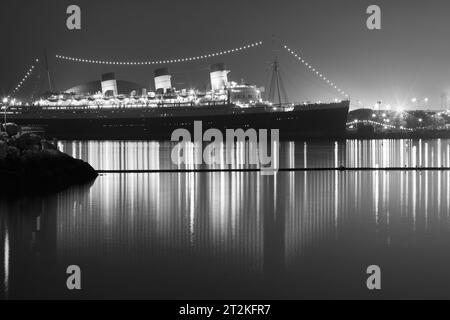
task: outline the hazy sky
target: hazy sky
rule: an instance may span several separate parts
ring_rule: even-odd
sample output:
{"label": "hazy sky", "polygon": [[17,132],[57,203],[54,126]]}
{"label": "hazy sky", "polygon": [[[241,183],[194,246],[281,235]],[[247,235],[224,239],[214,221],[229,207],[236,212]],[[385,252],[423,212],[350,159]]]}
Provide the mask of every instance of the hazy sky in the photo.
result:
{"label": "hazy sky", "polygon": [[[64,90],[77,84],[100,78],[100,73],[114,71],[119,78],[148,85],[153,79],[153,66],[138,67],[93,65],[65,62],[54,59],[55,54],[107,60],[156,60],[197,55],[232,48],[249,42],[264,41],[264,47],[201,62],[170,65],[176,87],[204,87],[209,80],[208,65],[213,62],[224,61],[231,70],[229,78],[237,81],[241,79],[268,88],[270,78],[269,65],[273,55],[271,39],[275,34],[277,43],[285,43],[305,57],[326,76],[351,95],[353,107],[359,99],[365,105],[373,105],[378,99],[394,107],[412,107],[411,99],[415,97],[419,99],[429,98],[429,106],[440,107],[441,94],[450,90],[450,0],[417,1],[413,0],[377,1],[355,0],[272,0],[268,1],[232,0],[225,1],[205,0],[126,0],[70,0],[1,0],[0,5],[1,54],[0,65],[0,94],[5,94],[15,86],[35,57],[43,57],[43,48],[47,48],[53,79],[57,89]],[[286,51],[279,51],[279,57],[290,101],[317,100],[332,100],[340,95],[295,61]],[[80,5],[82,12],[82,31],[69,31],[66,27],[66,7],[71,4]],[[372,31],[366,28],[366,8],[372,4],[380,5],[382,12],[382,30]],[[23,94],[30,94],[33,84],[32,80],[23,87]]]}

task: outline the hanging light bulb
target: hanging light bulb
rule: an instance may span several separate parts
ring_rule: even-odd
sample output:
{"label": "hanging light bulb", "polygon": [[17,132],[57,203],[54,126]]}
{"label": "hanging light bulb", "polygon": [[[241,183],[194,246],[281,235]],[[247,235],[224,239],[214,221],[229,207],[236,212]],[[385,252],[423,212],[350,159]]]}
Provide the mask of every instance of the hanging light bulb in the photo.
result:
{"label": "hanging light bulb", "polygon": [[343,95],[347,97],[350,97],[336,85],[325,77],[319,70],[307,62],[296,53],[285,45],[284,46],[284,47],[289,53],[295,57],[310,70],[316,74],[320,78],[336,90]]}
{"label": "hanging light bulb", "polygon": [[169,59],[157,61],[131,62],[118,61],[96,60],[91,60],[74,57],[69,57],[58,54],[54,56],[58,59],[81,62],[86,63],[102,64],[119,65],[137,65],[160,64],[175,63],[189,61],[194,61],[201,60],[217,56],[220,56],[244,50],[262,45],[264,43],[261,41],[249,44],[239,47],[226,50],[221,50],[217,52],[190,57]]}

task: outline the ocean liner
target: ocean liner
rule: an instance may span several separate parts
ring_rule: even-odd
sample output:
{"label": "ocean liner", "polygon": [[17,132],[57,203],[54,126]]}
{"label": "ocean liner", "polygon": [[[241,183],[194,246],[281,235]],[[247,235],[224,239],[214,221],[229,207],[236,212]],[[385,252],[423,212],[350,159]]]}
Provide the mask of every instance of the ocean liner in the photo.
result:
{"label": "ocean liner", "polygon": [[[336,138],[344,135],[349,107],[349,100],[329,103],[300,103],[296,104],[267,101],[262,98],[264,89],[245,83],[238,83],[228,80],[228,71],[223,63],[217,63],[210,66],[210,90],[201,91],[193,89],[176,90],[172,85],[171,76],[167,68],[156,69],[154,73],[155,91],[133,90],[126,94],[121,93],[114,73],[103,74],[99,91],[95,93],[66,91],[58,94],[48,94],[28,104],[10,104],[4,107],[5,119],[36,131],[42,131],[47,138],[68,139],[150,139],[169,140],[173,131],[179,128],[185,128],[193,132],[194,121],[202,121],[204,129],[215,128],[222,130],[229,129],[280,129],[280,138]],[[280,86],[276,75],[275,83],[280,99]]]}

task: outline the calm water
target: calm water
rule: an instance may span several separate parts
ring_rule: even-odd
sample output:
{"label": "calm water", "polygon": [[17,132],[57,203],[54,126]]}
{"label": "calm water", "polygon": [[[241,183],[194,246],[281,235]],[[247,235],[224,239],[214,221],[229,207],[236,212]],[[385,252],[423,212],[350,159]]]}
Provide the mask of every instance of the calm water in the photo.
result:
{"label": "calm water", "polygon": [[[431,297],[450,298],[450,171],[422,172],[319,171],[315,172],[280,172],[273,176],[263,176],[256,172],[108,174],[99,177],[93,184],[69,189],[54,195],[0,201],[0,297],[7,298],[263,298],[402,298]],[[391,166],[450,166],[450,140],[417,141],[403,140],[317,143],[287,142],[280,144],[280,167]],[[62,142],[60,146],[63,151],[88,161],[97,169],[159,169],[176,167],[170,161],[171,144],[156,142]],[[373,264],[380,265],[382,273],[382,292],[369,292],[366,288],[366,268]],[[82,292],[73,292],[66,289],[66,267],[75,264],[82,269]],[[242,146],[236,146],[236,157],[242,157]]]}

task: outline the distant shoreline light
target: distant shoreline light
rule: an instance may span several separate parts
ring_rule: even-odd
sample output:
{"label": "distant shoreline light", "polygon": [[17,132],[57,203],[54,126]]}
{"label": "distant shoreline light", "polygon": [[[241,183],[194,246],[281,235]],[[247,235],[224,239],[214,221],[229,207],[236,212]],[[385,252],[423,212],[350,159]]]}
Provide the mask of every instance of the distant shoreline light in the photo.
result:
{"label": "distant shoreline light", "polygon": [[62,60],[93,64],[114,65],[139,66],[146,65],[152,65],[169,64],[187,62],[197,61],[206,59],[218,56],[221,56],[242,51],[252,48],[261,46],[264,42],[260,41],[231,49],[225,50],[221,50],[216,52],[195,56],[180,58],[167,59],[163,60],[147,61],[110,61],[102,59],[90,59],[75,57],[60,55],[56,55],[56,58]]}

